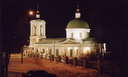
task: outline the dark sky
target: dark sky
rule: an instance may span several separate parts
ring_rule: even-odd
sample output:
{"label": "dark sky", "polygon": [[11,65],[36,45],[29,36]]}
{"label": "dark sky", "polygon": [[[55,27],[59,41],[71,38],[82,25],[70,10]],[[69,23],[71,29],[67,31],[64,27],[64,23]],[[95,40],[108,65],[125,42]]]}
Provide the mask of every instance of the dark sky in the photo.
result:
{"label": "dark sky", "polygon": [[76,0],[78,1],[74,0],[3,0],[2,3],[2,41],[3,43],[2,44],[5,51],[9,51],[9,53],[11,48],[13,52],[16,49],[14,48],[19,48],[25,44],[29,44],[27,43],[26,43],[29,38],[29,31],[30,33],[29,26],[29,21],[35,17],[32,17],[28,16],[28,10],[36,10],[36,8],[37,2],[38,2],[40,6],[41,18],[46,21],[46,26],[47,34],[46,34],[48,38],[66,37],[65,36],[66,34],[65,29],[68,22],[72,19],[74,19],[74,15],[76,8],[76,4],[78,3],[80,7],[80,10],[82,15],[81,19],[82,19],[88,22],[89,26],[90,24],[91,32],[90,37],[94,37],[103,41],[107,43],[108,50],[119,53],[125,52],[126,53],[127,44],[128,34],[128,1],[126,0]]}

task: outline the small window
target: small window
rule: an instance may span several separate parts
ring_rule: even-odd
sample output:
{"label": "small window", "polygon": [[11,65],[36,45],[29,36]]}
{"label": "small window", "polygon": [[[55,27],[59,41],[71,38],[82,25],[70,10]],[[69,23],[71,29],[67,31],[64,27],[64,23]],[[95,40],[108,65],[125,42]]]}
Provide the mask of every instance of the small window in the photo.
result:
{"label": "small window", "polygon": [[42,37],[43,33],[43,27],[44,26],[40,25],[40,34]]}
{"label": "small window", "polygon": [[73,51],[74,50],[70,49],[70,57],[73,57]]}
{"label": "small window", "polygon": [[71,33],[71,37],[73,38],[73,33]]}
{"label": "small window", "polygon": [[82,33],[80,33],[80,38],[82,38]]}

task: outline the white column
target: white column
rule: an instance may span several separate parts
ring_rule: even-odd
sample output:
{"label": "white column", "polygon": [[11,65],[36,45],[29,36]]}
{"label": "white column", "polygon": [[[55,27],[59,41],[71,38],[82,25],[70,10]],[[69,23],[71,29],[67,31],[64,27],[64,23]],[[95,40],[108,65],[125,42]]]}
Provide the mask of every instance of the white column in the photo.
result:
{"label": "white column", "polygon": [[40,36],[40,25],[38,25],[38,36]]}

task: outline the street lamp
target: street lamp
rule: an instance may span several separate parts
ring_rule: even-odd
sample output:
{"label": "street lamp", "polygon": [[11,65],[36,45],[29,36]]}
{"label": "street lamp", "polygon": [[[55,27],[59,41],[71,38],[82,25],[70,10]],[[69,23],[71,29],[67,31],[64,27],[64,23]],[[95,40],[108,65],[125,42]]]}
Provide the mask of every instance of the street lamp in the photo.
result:
{"label": "street lamp", "polygon": [[[23,64],[23,56],[24,48],[26,48],[26,45],[24,45],[21,50],[21,64]],[[29,10],[28,13],[29,16],[34,16],[35,14],[33,10]],[[28,18],[26,17],[25,17],[26,19]],[[28,39],[27,41],[29,41]]]}
{"label": "street lamp", "polygon": [[28,12],[30,16],[33,16],[34,15],[34,11],[31,10]]}

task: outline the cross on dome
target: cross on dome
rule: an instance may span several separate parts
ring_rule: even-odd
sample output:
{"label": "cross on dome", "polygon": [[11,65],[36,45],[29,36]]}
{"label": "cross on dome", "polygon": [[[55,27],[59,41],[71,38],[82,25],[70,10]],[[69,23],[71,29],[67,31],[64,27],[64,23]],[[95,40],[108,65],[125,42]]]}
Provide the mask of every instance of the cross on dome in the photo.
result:
{"label": "cross on dome", "polygon": [[79,10],[79,5],[77,5],[76,13],[75,14],[75,18],[80,18],[81,17],[80,8]]}
{"label": "cross on dome", "polygon": [[39,3],[37,3],[37,7],[36,16],[37,19],[40,19],[40,14],[39,7]]}

